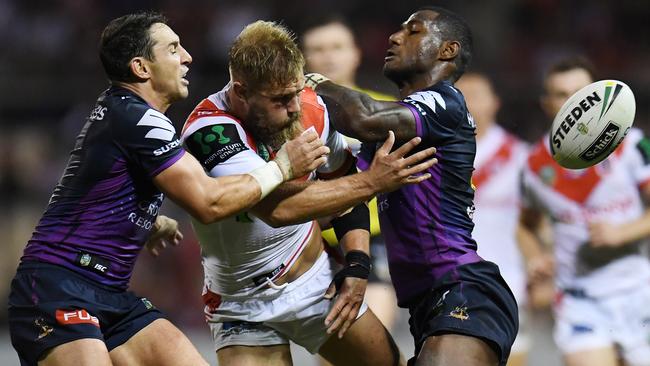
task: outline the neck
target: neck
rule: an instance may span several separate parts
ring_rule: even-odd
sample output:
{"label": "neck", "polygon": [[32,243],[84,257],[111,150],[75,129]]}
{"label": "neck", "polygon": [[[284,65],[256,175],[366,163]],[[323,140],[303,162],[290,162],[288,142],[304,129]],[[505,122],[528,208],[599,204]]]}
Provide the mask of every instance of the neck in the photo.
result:
{"label": "neck", "polygon": [[437,64],[430,70],[428,72],[415,74],[409,76],[397,83],[400,93],[401,98],[404,98],[417,91],[425,89],[441,81],[450,79],[451,72],[446,64]]}
{"label": "neck", "polygon": [[149,83],[144,82],[138,83],[132,83],[113,81],[112,84],[121,87],[130,91],[139,96],[143,99],[152,107],[161,113],[165,113],[168,108],[170,107],[171,103],[168,99],[158,93],[151,87]]}

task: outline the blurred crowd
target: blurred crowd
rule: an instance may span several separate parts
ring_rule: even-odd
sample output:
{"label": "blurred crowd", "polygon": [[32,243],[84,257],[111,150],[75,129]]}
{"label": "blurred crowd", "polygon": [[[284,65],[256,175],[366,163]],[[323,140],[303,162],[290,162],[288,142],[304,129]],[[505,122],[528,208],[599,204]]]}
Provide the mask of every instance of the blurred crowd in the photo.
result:
{"label": "blurred crowd", "polygon": [[[199,99],[221,87],[227,80],[226,56],[231,41],[246,24],[258,19],[282,21],[299,35],[308,26],[310,16],[321,13],[335,13],[347,18],[358,36],[363,57],[357,80],[359,86],[395,95],[397,91],[380,75],[388,37],[417,6],[429,3],[420,1],[334,0],[295,1],[211,0],[161,1],[34,0],[26,1],[0,0],[0,142],[0,231],[3,235],[3,254],[0,258],[0,297],[4,299],[21,253],[64,167],[76,136],[99,93],[107,85],[97,54],[97,45],[101,30],[110,19],[126,13],[146,9],[158,10],[166,15],[194,60],[190,68],[190,97],[172,108],[169,114],[178,127]],[[471,69],[489,75],[503,102],[498,118],[509,131],[528,141],[537,140],[549,124],[538,105],[543,67],[560,57],[579,52],[593,60],[598,71],[597,78],[614,78],[626,82],[636,94],[637,114],[635,125],[647,131],[650,126],[650,20],[650,6],[647,1],[551,0],[448,1],[434,1],[464,16],[474,31],[475,56]],[[142,253],[132,284],[133,289],[144,293],[176,323],[184,327],[203,326],[200,297],[202,280],[199,249],[185,214],[168,201],[164,210],[170,216],[181,218],[185,239],[181,248],[173,248],[156,260]],[[0,311],[0,327],[6,328],[6,313]]]}

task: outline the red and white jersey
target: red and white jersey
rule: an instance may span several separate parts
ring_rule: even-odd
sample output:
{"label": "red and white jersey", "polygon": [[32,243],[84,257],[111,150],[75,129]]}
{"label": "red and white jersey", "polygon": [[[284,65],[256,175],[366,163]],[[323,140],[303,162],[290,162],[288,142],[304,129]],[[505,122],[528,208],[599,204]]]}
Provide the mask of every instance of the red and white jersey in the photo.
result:
{"label": "red and white jersey", "polygon": [[[215,293],[231,297],[246,296],[264,285],[253,281],[260,276],[273,272],[272,280],[289,270],[302,251],[318,224],[314,221],[302,224],[273,228],[251,213],[244,213],[234,217],[228,218],[212,224],[204,225],[195,220],[193,225],[201,245],[206,288]],[[265,164],[275,154],[254,139],[244,128],[240,120],[228,113],[229,103],[226,92],[230,84],[222,90],[206,98],[194,109],[183,127],[181,139],[187,150],[197,158],[210,176],[217,177],[247,173]],[[353,158],[342,135],[331,128],[327,109],[323,101],[313,90],[306,88],[301,94],[302,124],[305,129],[314,128],[330,151],[327,162],[304,179],[326,176],[341,176],[353,165]]]}
{"label": "red and white jersey", "polygon": [[520,208],[520,197],[519,190],[521,170],[526,160],[528,150],[528,146],[517,138],[509,134],[501,127],[495,124],[478,140],[472,181],[476,188],[474,201],[476,206],[473,218],[475,224],[472,236],[477,242],[479,255],[485,259],[494,262],[499,266],[501,273],[513,292],[517,301],[520,305],[524,303],[526,298],[526,279],[523,261],[516,240],[516,231],[518,224]]}
{"label": "red and white jersey", "polygon": [[632,129],[623,142],[608,159],[590,168],[579,170],[564,169],[553,160],[548,147],[548,135],[534,146],[528,158],[522,179],[523,205],[545,211],[552,219],[556,262],[556,281],[559,288],[576,288],[584,290],[591,296],[599,296],[641,285],[646,285],[650,277],[650,265],[647,258],[637,250],[623,251],[632,247],[614,249],[594,249],[589,243],[588,225],[592,222],[603,222],[619,224],[638,219],[645,210],[639,190],[640,186],[650,183],[650,156],[648,149],[649,141],[644,139],[641,130]]}

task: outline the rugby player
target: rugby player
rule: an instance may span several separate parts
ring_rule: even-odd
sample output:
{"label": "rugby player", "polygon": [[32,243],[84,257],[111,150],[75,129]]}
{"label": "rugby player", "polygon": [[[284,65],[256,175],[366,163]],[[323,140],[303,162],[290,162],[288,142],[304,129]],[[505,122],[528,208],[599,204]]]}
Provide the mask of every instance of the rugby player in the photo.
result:
{"label": "rugby player", "polygon": [[[322,20],[313,22],[311,26],[304,30],[301,42],[308,72],[320,73],[336,83],[365,93],[374,99],[381,100],[395,100],[395,97],[357,86],[355,78],[357,69],[361,63],[361,50],[358,45],[353,30],[341,17],[331,16]],[[376,200],[374,197],[368,204],[370,215],[370,226],[371,240],[370,245],[372,268],[366,292],[366,300],[369,306],[388,330],[392,330],[397,314],[397,305],[394,292],[387,267],[386,252],[379,226]],[[345,136],[346,140],[355,155],[359,152],[361,142]],[[332,229],[323,231],[323,235],[330,244],[334,244],[338,241]]]}
{"label": "rugby player", "polygon": [[187,97],[189,83],[185,77],[192,59],[161,15],[149,13],[122,16],[110,22],[102,33],[99,54],[111,86],[98,99],[78,137],[65,171],[54,191],[46,209],[25,249],[11,287],[8,314],[12,342],[23,365],[202,365],[207,364],[185,336],[174,326],[146,299],[126,291],[136,259],[154,226],[163,233],[151,238],[151,250],[155,253],[162,238],[173,243],[180,239],[175,224],[155,219],[166,194],[202,222],[214,222],[253,206],[282,182],[303,175],[324,163],[328,150],[315,133],[305,134],[290,142],[270,161],[245,174],[214,179],[207,176],[197,161],[182,149],[174,127],[164,113],[173,102]]}
{"label": "rugby player", "polygon": [[322,75],[307,75],[307,84],[316,86],[316,91],[327,102],[337,130],[365,142],[360,152],[359,167],[365,170],[376,151],[377,142],[382,140],[388,130],[394,130],[398,142],[418,136],[422,138],[421,148],[436,145],[438,163],[429,170],[432,178],[418,185],[406,186],[394,192],[378,195],[378,203],[381,227],[387,246],[389,266],[399,305],[409,309],[411,331],[415,341],[415,356],[409,362],[416,365],[505,365],[518,328],[516,301],[495,264],[483,260],[477,253],[477,243],[471,238],[474,192],[471,182],[475,151],[475,123],[468,111],[463,96],[452,84],[463,74],[472,54],[472,39],[469,27],[455,14],[439,7],[425,7],[413,13],[389,39],[390,46],[385,59],[384,74],[398,85],[402,102],[385,102],[373,100],[366,95],[327,81]]}
{"label": "rugby player", "polygon": [[[233,218],[209,225],[193,222],[201,246],[205,278],[205,310],[220,364],[259,365],[291,365],[290,340],[336,365],[396,365],[400,358],[392,338],[362,300],[370,271],[368,210],[364,202],[377,193],[394,190],[405,184],[421,182],[430,175],[415,175],[430,167],[436,159],[418,163],[432,154],[435,149],[425,149],[405,159],[405,154],[417,145],[419,138],[413,139],[389,155],[395,137],[390,133],[369,171],[357,174],[354,160],[343,137],[331,127],[327,106],[314,91],[304,87],[304,59],[291,33],[284,27],[272,22],[259,21],[249,25],[238,35],[229,51],[230,82],[221,90],[201,101],[186,121],[181,138],[189,151],[195,155],[209,174],[216,177],[245,173],[265,164],[286,139],[305,130],[314,129],[330,149],[327,163],[298,181],[287,182],[250,210]],[[346,261],[345,267],[334,275],[324,248],[316,218],[347,209],[356,206],[333,220],[332,225],[340,238]]]}
{"label": "rugby player", "polygon": [[[640,130],[633,128],[611,156],[595,166],[579,170],[564,169],[555,162],[550,154],[547,134],[532,148],[523,171],[522,185],[524,195],[520,228],[534,234],[542,215],[548,215],[551,221],[554,247],[555,279],[558,294],[554,305],[555,321],[554,338],[568,366],[617,366],[621,357],[627,366],[650,366],[650,265],[644,253],[650,231],[650,212],[645,204],[650,197],[650,142]],[[550,67],[544,78],[541,107],[551,121],[567,99],[580,89],[594,81],[592,65],[585,58],[575,57],[561,60]],[[553,273],[552,261],[539,254],[530,260],[528,265],[532,281],[538,281]]]}
{"label": "rugby player", "polygon": [[490,80],[484,73],[470,72],[465,74],[454,84],[463,94],[470,112],[476,123],[476,134],[477,144],[472,181],[476,188],[473,238],[479,243],[478,252],[481,257],[498,265],[501,273],[512,291],[519,306],[519,317],[520,327],[507,366],[525,366],[530,342],[529,335],[524,327],[526,319],[526,273],[522,256],[517,243],[517,234],[520,206],[519,188],[521,171],[527,155],[528,147],[523,141],[508,132],[495,121],[500,107],[500,100]]}

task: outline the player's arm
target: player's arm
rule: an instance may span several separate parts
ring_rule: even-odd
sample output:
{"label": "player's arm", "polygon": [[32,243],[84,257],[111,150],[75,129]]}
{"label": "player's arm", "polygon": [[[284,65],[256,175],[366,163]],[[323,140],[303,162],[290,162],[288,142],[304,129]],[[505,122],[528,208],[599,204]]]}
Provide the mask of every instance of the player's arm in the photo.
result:
{"label": "player's arm", "polygon": [[278,154],[278,158],[246,174],[237,175],[214,178],[207,176],[200,163],[189,154],[185,154],[175,163],[154,177],[154,182],[159,189],[185,210],[202,223],[210,223],[225,218],[252,207],[283,182],[306,174],[325,162],[324,156],[330,150],[322,144],[316,133],[306,133],[286,143]]}
{"label": "player's arm", "polygon": [[414,138],[390,153],[395,139],[391,131],[388,138],[381,148],[377,151],[370,167],[367,171],[328,181],[298,182],[289,182],[282,185],[253,209],[253,213],[269,224],[276,226],[300,223],[342,211],[368,199],[378,193],[393,191],[406,184],[418,183],[429,178],[429,174],[418,175],[436,163],[436,159],[430,159],[435,149],[429,148],[409,156],[405,157],[420,142],[420,138]]}
{"label": "player's arm", "polygon": [[632,243],[650,236],[650,209],[647,204],[650,203],[650,184],[646,184],[640,189],[640,193],[645,203],[646,208],[643,214],[637,219],[621,224],[615,224],[604,222],[597,222],[589,224],[590,240],[590,245],[597,247],[603,247],[607,246],[612,247],[622,246],[627,244]]}
{"label": "player's arm", "polygon": [[395,131],[397,141],[406,141],[417,136],[416,121],[412,111],[408,107],[396,102],[375,100],[366,94],[336,84],[326,79],[314,79],[314,74],[307,74],[306,79],[306,85],[316,89],[318,94],[326,99],[332,120],[337,130],[345,135],[367,142],[381,142],[389,131]]}
{"label": "player's arm", "polygon": [[632,129],[623,144],[619,149],[623,149],[620,158],[627,167],[631,175],[635,180],[639,188],[639,193],[645,205],[645,210],[641,216],[631,221],[620,223],[613,223],[608,221],[594,222],[590,223],[589,228],[591,245],[596,247],[605,246],[613,247],[626,245],[650,236],[650,139],[644,137],[640,130]]}

